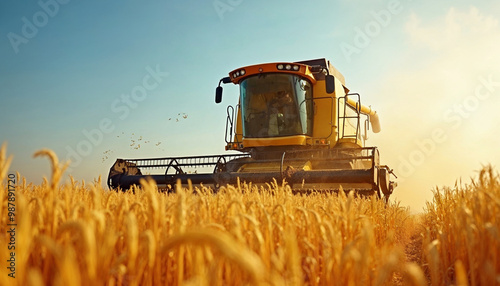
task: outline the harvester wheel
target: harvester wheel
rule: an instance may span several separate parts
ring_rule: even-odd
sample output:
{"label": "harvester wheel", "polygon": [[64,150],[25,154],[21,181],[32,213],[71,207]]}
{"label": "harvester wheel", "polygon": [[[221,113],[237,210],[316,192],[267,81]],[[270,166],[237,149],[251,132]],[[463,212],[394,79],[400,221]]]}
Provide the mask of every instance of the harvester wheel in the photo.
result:
{"label": "harvester wheel", "polygon": [[[185,173],[179,165],[178,161],[175,159],[174,159],[170,161],[165,171],[165,182],[171,181],[170,180],[170,178],[178,175],[185,174]],[[175,170],[175,174],[173,175],[168,174],[169,170],[171,167]],[[167,192],[173,191],[172,187],[174,186],[167,185]]]}
{"label": "harvester wheel", "polygon": [[[214,169],[213,173],[216,174],[224,172],[226,172],[227,168],[226,167],[226,160],[223,156],[219,157],[215,166]],[[214,184],[214,191],[217,192],[220,187],[219,179],[216,178]]]}

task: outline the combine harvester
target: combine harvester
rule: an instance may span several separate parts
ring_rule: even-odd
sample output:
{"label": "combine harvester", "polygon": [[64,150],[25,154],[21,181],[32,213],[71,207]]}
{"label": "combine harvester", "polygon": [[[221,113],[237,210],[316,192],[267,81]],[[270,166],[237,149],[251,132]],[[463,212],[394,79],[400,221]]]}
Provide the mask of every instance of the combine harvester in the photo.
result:
{"label": "combine harvester", "polygon": [[[226,149],[241,153],[223,155],[137,159],[118,159],[109,171],[108,184],[110,188],[128,189],[142,178],[151,177],[158,184],[166,187],[174,185],[179,178],[185,184],[189,179],[194,184],[212,185],[216,187],[241,181],[259,184],[285,180],[297,192],[316,190],[348,190],[354,189],[360,195],[377,195],[387,200],[396,185],[390,178],[392,171],[388,166],[379,164],[379,153],[376,147],[364,147],[370,125],[376,134],[381,130],[377,113],[369,107],[361,104],[359,93],[349,93],[343,76],[325,58],[305,61],[269,63],[248,66],[236,69],[220,80],[216,91],[215,102],[221,103],[223,90],[221,84],[233,83],[240,86],[239,104],[234,107],[228,105],[225,137]],[[186,168],[202,168],[210,170],[204,173],[185,173]],[[161,173],[154,174],[155,170]]]}

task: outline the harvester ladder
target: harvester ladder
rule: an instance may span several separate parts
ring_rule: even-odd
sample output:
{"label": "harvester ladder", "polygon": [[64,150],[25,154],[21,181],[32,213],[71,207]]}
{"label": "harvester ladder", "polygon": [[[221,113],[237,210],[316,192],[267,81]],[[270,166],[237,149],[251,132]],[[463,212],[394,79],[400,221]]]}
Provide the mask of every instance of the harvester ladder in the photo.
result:
{"label": "harvester ladder", "polygon": [[[360,99],[360,95],[357,93],[351,93],[353,94],[348,94],[343,97],[338,97],[338,123],[342,122],[342,132],[339,132],[339,140],[345,138],[354,138],[356,144],[358,141],[358,136],[360,132],[360,110],[361,106]],[[355,128],[355,134],[346,134],[345,130],[346,122],[348,122],[348,119],[356,119]],[[356,96],[356,107],[351,107],[347,102],[349,96]],[[347,115],[348,108],[349,108],[355,111],[355,115]],[[342,99],[344,104],[340,104]],[[341,106],[343,106],[343,110],[341,110]]]}
{"label": "harvester ladder", "polygon": [[[240,106],[241,105],[237,104],[235,109],[233,106],[229,105],[227,108],[226,128],[225,129],[225,142],[228,144],[237,143],[238,145],[242,143],[237,140],[238,136],[236,135],[243,135],[237,133],[235,121],[235,117],[238,114]],[[236,139],[236,142],[232,141]]]}

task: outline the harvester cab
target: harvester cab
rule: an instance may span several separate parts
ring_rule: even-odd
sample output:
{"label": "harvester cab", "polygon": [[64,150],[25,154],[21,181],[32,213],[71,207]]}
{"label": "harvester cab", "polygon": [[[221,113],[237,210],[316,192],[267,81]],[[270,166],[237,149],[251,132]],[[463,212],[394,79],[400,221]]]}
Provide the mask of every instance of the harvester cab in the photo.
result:
{"label": "harvester cab", "polygon": [[[365,147],[369,127],[376,133],[380,131],[378,114],[370,107],[361,104],[360,94],[349,93],[344,77],[325,58],[298,62],[284,62],[259,64],[236,69],[220,80],[216,89],[215,102],[222,103],[223,91],[222,84],[237,84],[240,90],[239,99],[237,106],[228,106],[225,132],[226,150],[240,151],[238,154],[188,157],[171,157],[148,159],[119,159],[111,169],[108,179],[109,186],[127,188],[145,176],[140,174],[142,169],[159,169],[165,173],[150,176],[160,185],[173,185],[177,179],[190,180],[194,183],[221,185],[234,183],[238,180],[256,183],[267,183],[275,179],[279,181],[284,180],[296,191],[354,189],[358,194],[383,196],[387,199],[397,184],[389,179],[393,171],[388,167],[379,163],[379,153],[377,147]],[[186,174],[183,167],[212,166],[214,172],[198,174]]]}

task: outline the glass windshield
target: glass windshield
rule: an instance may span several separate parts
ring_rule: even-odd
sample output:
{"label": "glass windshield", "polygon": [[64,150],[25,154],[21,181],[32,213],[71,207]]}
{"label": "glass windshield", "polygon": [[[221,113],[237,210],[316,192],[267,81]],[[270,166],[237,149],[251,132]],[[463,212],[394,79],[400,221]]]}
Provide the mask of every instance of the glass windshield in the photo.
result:
{"label": "glass windshield", "polygon": [[254,76],[245,79],[240,83],[241,101],[241,107],[243,119],[243,136],[249,138],[258,138],[297,135],[312,135],[312,129],[313,106],[312,97],[312,88],[310,82],[298,76],[289,74],[268,73]]}

